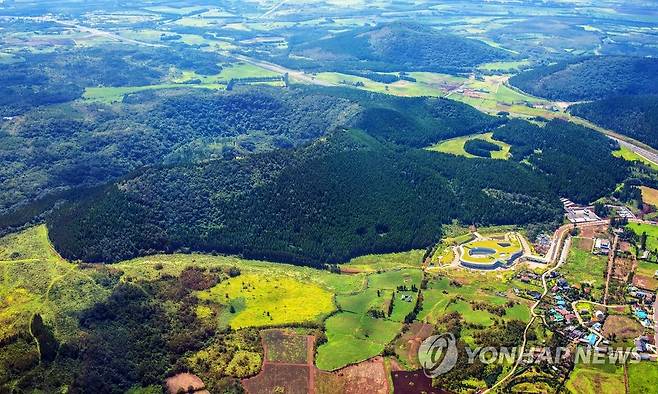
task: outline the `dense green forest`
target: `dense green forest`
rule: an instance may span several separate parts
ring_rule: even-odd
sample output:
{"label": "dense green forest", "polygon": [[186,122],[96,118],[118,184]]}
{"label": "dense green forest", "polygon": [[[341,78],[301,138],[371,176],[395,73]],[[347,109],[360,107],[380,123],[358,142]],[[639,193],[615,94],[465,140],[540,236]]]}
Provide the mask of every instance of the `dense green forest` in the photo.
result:
{"label": "dense green forest", "polygon": [[465,142],[464,147],[464,151],[473,155],[480,157],[491,157],[492,152],[500,151],[502,149],[500,146],[485,140],[477,139],[472,139]]}
{"label": "dense green forest", "polygon": [[612,56],[601,56],[574,60],[537,68],[523,72],[510,78],[509,82],[514,86],[536,96],[566,101],[595,100],[617,95],[658,94],[658,59],[652,58]]}
{"label": "dense green forest", "polygon": [[619,96],[592,102],[573,105],[568,109],[572,114],[589,120],[601,126],[623,134],[654,147],[658,149],[658,95],[642,95],[638,96]]}
{"label": "dense green forest", "polygon": [[381,71],[385,72],[396,71],[415,71],[458,72],[466,70],[482,63],[512,58],[511,53],[490,46],[482,42],[439,31],[431,27],[409,23],[392,23],[369,27],[361,28],[335,34],[330,37],[291,40],[290,46],[285,53],[273,55],[276,62],[297,68],[310,69],[329,69],[362,75],[362,70]]}
{"label": "dense green forest", "polygon": [[136,169],[150,165],[196,162],[212,159],[230,159],[273,149],[290,148],[310,141],[335,128],[343,126],[361,128],[381,140],[412,147],[424,147],[443,139],[492,129],[502,123],[505,119],[486,115],[467,105],[446,99],[430,98],[403,98],[343,88],[296,87],[287,89],[240,87],[233,92],[173,91],[147,91],[126,96],[122,104],[112,105],[73,103],[32,110],[18,120],[0,122],[0,160],[8,164],[0,168],[0,183],[3,187],[0,196],[0,228],[18,226],[46,210],[59,200],[77,196],[76,189],[84,189],[112,181]]}
{"label": "dense green forest", "polygon": [[618,183],[622,181],[628,173],[628,164],[622,159],[612,157],[611,152],[617,147],[615,142],[607,137],[590,129],[560,120],[552,120],[544,128],[524,121],[513,120],[503,127],[495,130],[493,135],[495,139],[512,144],[511,152],[514,160],[526,161],[539,172],[546,175],[550,182],[552,189],[560,195],[581,203],[589,203],[613,191]]}
{"label": "dense green forest", "polygon": [[0,62],[0,116],[12,116],[22,114],[36,106],[63,103],[79,98],[86,87],[107,86],[141,86],[160,82],[168,75],[170,67],[193,70],[201,74],[209,75],[221,72],[221,67],[217,65],[225,59],[216,53],[197,51],[185,46],[170,48],[138,48],[114,47],[110,46],[104,48],[70,49],[61,49],[50,52],[36,53],[24,51],[17,54],[22,61],[5,64]]}
{"label": "dense green forest", "polygon": [[49,195],[73,188],[88,187],[108,182],[140,167],[163,163],[176,163],[237,156],[270,149],[291,147],[311,140],[352,118],[357,111],[357,106],[345,99],[331,97],[320,92],[307,94],[294,90],[241,88],[229,93],[215,93],[183,90],[141,93],[130,96],[129,102],[111,107],[100,104],[73,103],[34,109],[18,120],[0,122],[0,159],[4,164],[0,169],[0,212]]}
{"label": "dense green forest", "polygon": [[345,261],[351,257],[368,253],[404,250],[428,246],[441,236],[441,225],[455,218],[467,223],[500,224],[558,221],[561,213],[557,196],[551,192],[545,179],[524,166],[507,161],[473,160],[426,151],[392,149],[360,131],[336,131],[329,139],[292,152],[281,151],[251,156],[245,159],[147,170],[135,177],[109,187],[101,193],[81,203],[63,209],[49,221],[52,239],[59,252],[68,258],[103,262],[120,260],[157,251],[194,250],[242,254],[248,257],[315,265]]}

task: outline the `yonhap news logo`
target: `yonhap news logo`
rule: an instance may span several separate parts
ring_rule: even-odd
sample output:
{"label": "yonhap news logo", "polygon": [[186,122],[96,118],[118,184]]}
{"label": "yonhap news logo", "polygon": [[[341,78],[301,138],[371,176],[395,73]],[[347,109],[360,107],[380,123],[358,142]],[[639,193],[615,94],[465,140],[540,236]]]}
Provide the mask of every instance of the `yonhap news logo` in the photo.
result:
{"label": "yonhap news logo", "polygon": [[448,372],[454,368],[458,359],[458,352],[456,340],[453,334],[449,333],[447,334],[431,336],[422,342],[418,350],[418,357],[426,376],[431,378],[435,378],[443,374]]}

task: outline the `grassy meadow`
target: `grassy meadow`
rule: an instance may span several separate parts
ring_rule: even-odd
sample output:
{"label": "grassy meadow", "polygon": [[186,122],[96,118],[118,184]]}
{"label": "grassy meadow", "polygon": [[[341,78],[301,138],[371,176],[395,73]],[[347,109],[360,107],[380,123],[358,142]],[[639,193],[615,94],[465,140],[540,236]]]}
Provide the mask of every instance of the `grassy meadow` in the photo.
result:
{"label": "grassy meadow", "polygon": [[451,154],[459,156],[463,156],[469,158],[473,158],[478,157],[465,151],[464,148],[465,143],[470,140],[480,139],[494,144],[500,147],[501,150],[491,152],[491,159],[500,159],[505,160],[509,159],[511,146],[509,144],[493,139],[493,133],[484,133],[486,134],[481,134],[459,137],[443,141],[428,148],[428,150]]}

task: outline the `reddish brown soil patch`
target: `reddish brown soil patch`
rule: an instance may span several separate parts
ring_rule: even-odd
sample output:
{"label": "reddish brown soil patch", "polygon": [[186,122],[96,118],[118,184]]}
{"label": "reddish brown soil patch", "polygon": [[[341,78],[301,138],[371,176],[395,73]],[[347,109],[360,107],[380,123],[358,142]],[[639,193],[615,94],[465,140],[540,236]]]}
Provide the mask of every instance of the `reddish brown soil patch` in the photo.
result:
{"label": "reddish brown soil patch", "polygon": [[309,370],[308,366],[291,365],[271,363],[265,363],[262,370],[257,376],[242,381],[243,386],[248,393],[255,394],[268,394],[275,393],[298,394],[305,394],[309,393]]}
{"label": "reddish brown soil patch", "polygon": [[633,278],[633,285],[639,288],[654,291],[656,288],[657,281],[655,278],[643,275],[636,273]]}
{"label": "reddish brown soil patch", "polygon": [[165,380],[165,384],[167,388],[168,393],[173,394],[177,394],[181,389],[187,393],[191,391],[195,393],[203,394],[210,393],[205,390],[205,386],[202,380],[198,376],[188,373],[181,373],[176,375]]}
{"label": "reddish brown soil patch", "polygon": [[634,262],[632,259],[622,258],[615,258],[614,263],[612,277],[621,281],[624,282],[628,280],[628,277],[633,270]]}
{"label": "reddish brown soil patch", "polygon": [[450,392],[432,387],[432,380],[426,376],[422,371],[413,371],[409,372],[405,371],[392,372],[392,377],[394,388],[394,394],[416,394],[420,393],[435,394],[447,394]]}
{"label": "reddish brown soil patch", "polygon": [[591,251],[594,243],[592,238],[577,238],[577,242],[574,242],[574,246],[581,250],[587,251]]}
{"label": "reddish brown soil patch", "polygon": [[643,327],[635,320],[625,316],[612,315],[606,319],[602,329],[602,333],[606,338],[610,338],[614,334],[617,340],[621,340],[635,338],[643,333]]}
{"label": "reddish brown soil patch", "polygon": [[599,237],[603,238],[607,237],[607,230],[608,226],[606,225],[602,225],[604,226],[588,227],[580,228],[580,237],[589,238],[594,238]]}
{"label": "reddish brown soil patch", "polygon": [[355,365],[346,367],[337,371],[329,372],[318,371],[316,391],[318,394],[323,393],[332,394],[336,393],[351,394],[385,394],[389,393],[389,384],[383,358],[379,356]]}
{"label": "reddish brown soil patch", "polygon": [[363,272],[362,270],[356,268],[348,267],[340,267],[340,269],[341,273],[346,274],[357,274]]}
{"label": "reddish brown soil patch", "polygon": [[629,242],[621,241],[620,241],[618,245],[619,245],[618,247],[621,251],[626,252],[630,252],[631,250],[631,245]]}

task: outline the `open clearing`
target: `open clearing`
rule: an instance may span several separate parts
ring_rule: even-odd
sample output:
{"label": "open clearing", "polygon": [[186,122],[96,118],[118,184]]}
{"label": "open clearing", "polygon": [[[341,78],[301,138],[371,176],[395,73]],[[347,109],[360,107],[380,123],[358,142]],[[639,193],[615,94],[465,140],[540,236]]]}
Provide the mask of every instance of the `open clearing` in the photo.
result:
{"label": "open clearing", "polygon": [[501,147],[501,151],[491,151],[491,159],[501,159],[505,160],[509,159],[511,146],[503,142],[499,141],[493,139],[493,133],[485,133],[487,134],[468,135],[470,136],[459,137],[443,141],[426,149],[443,153],[447,153],[470,158],[475,158],[476,156],[469,153],[464,150],[464,146],[467,141],[477,139],[487,141]]}
{"label": "open clearing", "polygon": [[653,225],[649,224],[639,223],[630,223],[626,226],[639,236],[646,232],[647,236],[647,241],[646,245],[648,250],[653,250],[658,249],[658,226]]}
{"label": "open clearing", "polygon": [[605,282],[605,275],[608,260],[607,256],[602,256],[594,255],[588,250],[584,250],[580,245],[586,242],[588,246],[590,241],[583,238],[573,238],[573,245],[575,246],[570,249],[566,263],[559,270],[567,281],[574,286],[580,287],[582,283],[589,283],[592,287],[592,295],[595,300],[602,299]]}
{"label": "open clearing", "polygon": [[642,199],[644,202],[654,206],[658,206],[658,190],[644,186],[640,186],[641,191],[642,195]]}
{"label": "open clearing", "polygon": [[[227,319],[231,328],[236,329],[247,327],[290,324],[311,321],[319,321],[334,310],[331,293],[316,285],[303,283],[285,276],[266,276],[254,274],[244,274],[221,283],[206,291],[197,294],[200,299],[217,303],[224,306],[223,317]],[[233,306],[235,313],[229,312]],[[225,309],[229,309],[228,316]]]}

